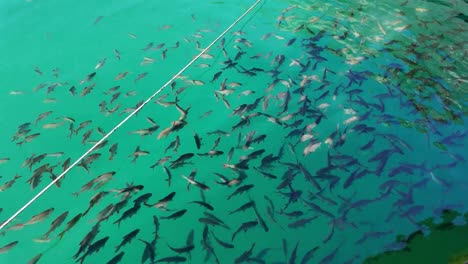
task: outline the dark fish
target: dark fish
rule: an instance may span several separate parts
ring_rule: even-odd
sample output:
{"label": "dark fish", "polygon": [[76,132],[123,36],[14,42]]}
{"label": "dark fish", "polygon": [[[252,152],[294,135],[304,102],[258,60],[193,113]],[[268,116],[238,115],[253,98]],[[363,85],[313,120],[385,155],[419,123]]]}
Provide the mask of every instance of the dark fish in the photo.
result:
{"label": "dark fish", "polygon": [[42,256],[42,253],[40,253],[33,258],[26,263],[28,264],[34,264],[38,263],[38,262]]}
{"label": "dark fish", "polygon": [[288,224],[288,227],[291,228],[296,228],[303,227],[309,223],[313,220],[317,218],[319,216],[312,216],[314,217],[300,219],[292,223]]}
{"label": "dark fish", "polygon": [[156,263],[160,263],[162,262],[173,263],[171,262],[175,263],[184,262],[187,260],[185,257],[179,256],[169,256],[171,257],[166,257],[156,260],[155,264]]}
{"label": "dark fish", "polygon": [[260,225],[261,225],[265,232],[269,232],[269,228],[264,220],[258,211],[256,203],[254,203],[253,208],[258,221]]}
{"label": "dark fish", "polygon": [[258,225],[258,221],[254,220],[256,221],[251,221],[242,223],[240,227],[234,232],[231,240],[234,241],[235,238],[240,231],[242,231],[246,232],[250,229],[256,227]]}
{"label": "dark fish", "polygon": [[242,205],[238,208],[232,211],[229,211],[229,214],[233,214],[235,213],[244,211],[250,208],[254,207],[255,203],[256,202],[250,201]]}
{"label": "dark fish", "polygon": [[83,214],[83,216],[85,216],[93,206],[97,204],[103,197],[109,193],[110,192],[103,191],[94,195],[91,199],[89,203],[88,207]]}
{"label": "dark fish", "polygon": [[166,181],[168,182],[168,186],[170,187],[172,178],[172,175],[170,171],[167,167],[163,166],[163,170],[164,170],[167,176],[167,177]]}
{"label": "dark fish", "polygon": [[61,232],[58,236],[61,240],[63,236],[63,235],[73,227],[75,226],[77,222],[81,219],[82,215],[82,213],[80,213],[77,215],[68,222],[66,227],[65,230]]}
{"label": "dark fish", "polygon": [[120,252],[119,254],[115,256],[110,260],[105,264],[118,264],[122,259],[124,255],[124,252]]}
{"label": "dark fish", "polygon": [[96,74],[96,72],[94,72],[86,76],[86,78],[84,80],[80,81],[80,84],[84,84],[83,83],[91,81],[95,76]]}
{"label": "dark fish", "polygon": [[212,83],[218,79],[222,73],[222,71],[218,71],[220,72],[215,73],[211,81],[211,83]]}
{"label": "dark fish", "polygon": [[95,238],[99,232],[99,223],[95,224],[92,229],[86,235],[80,243],[80,246],[78,251],[73,257],[74,259],[78,258],[81,253],[85,252],[85,251],[90,245]]}
{"label": "dark fish", "polygon": [[293,252],[292,252],[288,262],[290,264],[296,264],[297,252],[297,251],[299,244],[299,240],[296,244],[295,248],[294,248]]}
{"label": "dark fish", "polygon": [[109,238],[109,236],[107,236],[97,241],[89,246],[88,249],[84,255],[79,259],[77,260],[81,263],[83,263],[86,257],[96,252],[96,253],[100,251],[100,249],[104,247]]}
{"label": "dark fish", "polygon": [[140,229],[135,229],[124,236],[122,242],[116,247],[115,252],[119,251],[121,247],[125,246],[125,245],[130,243],[132,240],[132,239],[136,237],[140,231]]}
{"label": "dark fish", "polygon": [[153,264],[155,257],[155,241],[157,240],[154,240],[150,243],[144,240],[140,239],[139,240],[145,244],[145,248],[142,255],[141,262],[141,263],[145,263],[148,258]]}
{"label": "dark fish", "polygon": [[255,186],[252,184],[246,184],[248,185],[244,185],[239,187],[230,195],[229,195],[227,199],[229,200],[234,196],[241,194],[249,190]]}
{"label": "dark fish", "polygon": [[208,209],[208,210],[212,210],[210,211],[214,210],[213,206],[207,203],[208,202],[200,201],[193,201],[189,203],[195,203],[200,205]]}
{"label": "dark fish", "polygon": [[68,210],[60,215],[54,220],[53,221],[48,231],[43,235],[41,239],[48,239],[48,238],[50,234],[51,233],[62,224],[68,215]]}
{"label": "dark fish", "polygon": [[164,219],[175,220],[183,216],[187,211],[186,209],[181,209],[183,210],[180,210],[166,217],[161,217],[161,219]]}
{"label": "dark fish", "polygon": [[320,248],[317,246],[313,248],[305,253],[300,263],[301,264],[306,264],[311,262],[309,261],[313,258],[313,254]]}
{"label": "dark fish", "polygon": [[135,206],[137,205],[141,205],[143,202],[143,204],[147,203],[148,199],[151,198],[152,194],[153,193],[147,193],[143,194],[138,197],[133,201]]}
{"label": "dark fish", "polygon": [[197,133],[194,133],[194,138],[196,145],[197,149],[200,149],[201,145],[201,140]]}
{"label": "dark fish", "polygon": [[214,237],[216,242],[220,245],[225,248],[234,248],[234,245],[230,243],[223,241],[216,237],[216,236],[212,231],[211,233],[213,237]]}
{"label": "dark fish", "polygon": [[166,196],[158,201],[158,202],[152,205],[149,204],[145,202],[145,205],[149,207],[153,207],[161,209],[166,210],[167,206],[168,203],[172,201],[176,193],[174,192],[172,192]]}
{"label": "dark fish", "polygon": [[236,258],[234,262],[237,263],[242,263],[246,261],[251,257],[253,250],[255,246],[255,243],[253,243],[249,250],[248,250],[244,252],[238,257]]}
{"label": "dark fish", "polygon": [[190,244],[181,248],[177,248],[171,247],[169,244],[168,246],[171,250],[179,254],[186,253],[191,251],[195,248],[194,245]]}
{"label": "dark fish", "polygon": [[120,222],[128,218],[130,218],[137,213],[137,211],[142,207],[138,204],[135,204],[133,207],[124,212],[120,218],[114,222],[114,224],[117,223],[119,227],[120,226]]}

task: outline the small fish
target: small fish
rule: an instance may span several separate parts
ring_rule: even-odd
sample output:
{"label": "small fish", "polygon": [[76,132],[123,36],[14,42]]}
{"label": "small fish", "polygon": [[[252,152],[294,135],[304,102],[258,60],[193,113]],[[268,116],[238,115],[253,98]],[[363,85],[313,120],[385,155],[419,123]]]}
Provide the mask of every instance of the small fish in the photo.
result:
{"label": "small fish", "polygon": [[35,66],[34,70],[38,75],[42,75],[43,74],[41,70],[40,70],[38,66]]}
{"label": "small fish", "polygon": [[25,223],[23,224],[26,225],[31,225],[39,222],[43,222],[54,210],[54,208],[50,208],[34,216],[28,221]]}
{"label": "small fish", "polygon": [[201,139],[196,132],[194,134],[194,138],[197,149],[200,149],[201,145]]}
{"label": "small fish", "polygon": [[62,239],[64,234],[76,225],[77,222],[81,219],[82,213],[80,213],[77,215],[68,222],[65,229],[57,236],[61,239]]}
{"label": "small fish", "polygon": [[166,257],[156,260],[155,263],[167,262],[168,263],[174,263],[185,262],[187,259],[185,257],[179,256],[169,256],[171,257]]}
{"label": "small fish", "polygon": [[115,78],[115,80],[120,80],[125,78],[129,73],[128,71],[124,71],[126,72],[119,73]]}
{"label": "small fish", "polygon": [[104,248],[107,241],[108,241],[109,237],[110,236],[107,236],[97,241],[89,246],[85,254],[79,259],[76,261],[80,261],[80,263],[83,263],[86,257],[96,252],[96,253],[100,251],[100,249]]}
{"label": "small fish", "polygon": [[137,236],[140,231],[140,229],[135,229],[124,236],[122,242],[117,246],[116,247],[115,252],[118,252],[120,249],[121,248],[127,244],[128,244]]}
{"label": "small fish", "polygon": [[0,247],[0,254],[4,254],[7,253],[18,244],[19,241],[15,241],[13,242],[12,242],[2,247]]}
{"label": "small fish", "polygon": [[120,60],[121,56],[119,51],[116,49],[114,49],[114,53],[117,59]]}
{"label": "small fish", "polygon": [[130,218],[137,213],[137,211],[142,207],[138,204],[135,204],[133,207],[125,211],[120,218],[115,221],[114,224],[117,223],[120,228],[120,222],[126,219]]}
{"label": "small fish", "polygon": [[122,259],[125,253],[126,252],[121,251],[123,252],[121,252],[117,255],[115,256],[110,260],[105,264],[118,264]]}
{"label": "small fish", "polygon": [[82,84],[90,81],[95,77],[96,73],[97,72],[93,72],[93,73],[88,74],[85,79],[84,79],[80,81],[80,85]]}
{"label": "small fish", "polygon": [[234,196],[241,194],[253,188],[255,186],[252,184],[246,184],[248,185],[244,185],[239,187],[230,195],[229,195],[227,199],[229,200]]}
{"label": "small fish", "polygon": [[167,210],[167,207],[168,203],[172,201],[176,193],[174,192],[172,192],[166,196],[158,201],[157,203],[151,205],[146,203],[144,204],[149,207],[153,207],[158,208],[163,210]]}
{"label": "small fish", "polygon": [[186,209],[181,209],[183,210],[180,210],[170,215],[165,217],[161,217],[161,219],[175,220],[183,216],[187,211]]}
{"label": "small fish", "polygon": [[135,78],[134,83],[135,83],[139,80],[143,78],[148,75],[148,72],[145,72],[140,74]]}
{"label": "small fish", "polygon": [[[4,183],[1,187],[0,185],[0,192],[3,192],[8,189],[11,188],[16,181],[18,179],[22,177],[18,175],[15,175],[13,179]],[[0,163],[1,165],[1,161]]]}
{"label": "small fish", "polygon": [[138,157],[147,155],[150,153],[147,151],[141,150],[139,146],[138,145],[134,152],[130,155],[128,156],[130,157],[134,157],[132,161],[132,163],[135,163]]}
{"label": "small fish", "polygon": [[38,262],[42,256],[42,253],[40,253],[27,262],[27,264],[34,264],[38,263]]}
{"label": "small fish", "polygon": [[118,145],[118,143],[116,143],[112,145],[109,150],[110,155],[109,160],[113,160],[113,159],[117,153]]}
{"label": "small fish", "polygon": [[97,70],[102,67],[103,67],[106,61],[106,60],[105,56],[101,61],[99,61],[95,67],[95,70]]}
{"label": "small fish", "polygon": [[205,190],[210,190],[210,188],[206,185],[202,183],[196,181],[190,178],[183,175],[181,176],[189,182],[189,184],[190,184],[195,186],[201,189],[207,191]]}
{"label": "small fish", "polygon": [[145,244],[145,248],[141,259],[141,263],[145,263],[148,259],[152,262],[150,263],[154,263],[155,257],[155,251],[156,253],[155,244],[156,240],[154,240],[150,243],[144,240],[140,239],[138,240],[142,242]]}
{"label": "small fish", "polygon": [[250,221],[242,223],[240,227],[233,233],[231,241],[234,241],[235,238],[240,231],[242,231],[247,232],[248,230],[253,228],[257,226],[258,225],[258,221]]}
{"label": "small fish", "polygon": [[98,16],[95,20],[93,24],[95,25],[101,21],[103,17],[104,16]]}
{"label": "small fish", "polygon": [[192,203],[198,204],[208,209],[209,210],[213,211],[214,209],[214,207],[206,202],[202,201],[192,201],[191,203],[190,201],[190,205]]}
{"label": "small fish", "polygon": [[68,210],[57,217],[52,223],[48,231],[43,235],[41,239],[48,239],[49,235],[63,223],[68,215]]}

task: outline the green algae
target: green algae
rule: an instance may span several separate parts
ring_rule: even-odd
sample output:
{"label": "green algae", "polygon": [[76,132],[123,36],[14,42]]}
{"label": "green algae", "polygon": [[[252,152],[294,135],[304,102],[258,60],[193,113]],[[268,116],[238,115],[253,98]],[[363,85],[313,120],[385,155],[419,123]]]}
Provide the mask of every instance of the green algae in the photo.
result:
{"label": "green algae", "polygon": [[[454,264],[465,263],[468,259],[468,224],[458,226],[452,223],[460,214],[451,210],[446,210],[442,212],[440,223],[435,223],[433,218],[429,218],[418,223],[420,225],[424,226],[431,231],[426,235],[420,230],[414,232],[408,236],[398,235],[395,242],[405,242],[406,246],[402,249],[398,251],[388,251],[366,259],[364,263],[369,264],[376,263],[380,264],[393,263],[399,263],[403,264],[410,263],[447,263]],[[468,213],[464,215],[465,220],[468,220]]]}

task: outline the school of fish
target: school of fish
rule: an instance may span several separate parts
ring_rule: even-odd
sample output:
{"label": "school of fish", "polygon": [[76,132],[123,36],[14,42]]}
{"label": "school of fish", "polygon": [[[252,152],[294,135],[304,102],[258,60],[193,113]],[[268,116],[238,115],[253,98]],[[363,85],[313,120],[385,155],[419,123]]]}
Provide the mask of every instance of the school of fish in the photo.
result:
{"label": "school of fish", "polygon": [[[443,35],[466,34],[468,27],[458,14],[452,15],[456,22],[452,33],[397,36],[417,26],[396,17],[386,21],[360,14],[366,3],[356,8],[340,10],[334,17],[328,13],[333,4],[307,4],[298,1],[282,10],[266,32],[257,29],[256,17],[241,29],[233,29],[155,99],[111,136],[100,144],[49,191],[63,197],[63,204],[43,197],[0,232],[0,256],[19,254],[21,247],[35,249],[25,252],[29,264],[42,263],[46,256],[55,254],[78,263],[359,263],[379,250],[366,252],[365,247],[377,242],[381,251],[405,248],[405,242],[395,243],[394,238],[401,233],[393,225],[408,225],[407,232],[426,229],[417,220],[451,209],[466,210],[466,205],[455,203],[432,203],[420,198],[428,190],[434,191],[434,197],[452,192],[460,181],[450,173],[459,168],[466,168],[465,148],[468,133],[465,127],[467,88],[466,63],[453,58],[466,43],[442,44]],[[16,132],[1,144],[14,144],[19,154],[0,153],[0,170],[12,164],[21,164],[13,174],[0,173],[0,197],[14,197],[16,188],[31,197],[71,166],[75,159],[110,131],[119,121],[139,107],[167,76],[161,76],[154,67],[176,57],[181,49],[188,49],[194,57],[217,35],[212,29],[202,29],[184,37],[157,42],[129,33],[127,37],[140,43],[137,65],[126,65],[130,50],[117,46],[101,57],[76,79],[71,79],[58,68],[48,69],[33,65],[31,72],[44,80],[29,90],[11,90],[9,99],[41,94],[47,110],[38,112],[33,108],[34,118],[18,121]],[[397,14],[405,12],[430,13],[429,8],[417,6],[412,0],[399,2]],[[19,208],[8,205],[8,199],[0,198],[0,223]],[[373,20],[376,36],[364,36],[355,25]],[[437,61],[439,71],[451,75],[450,79],[433,75],[424,60]],[[76,253],[67,257],[57,253],[58,242],[74,246]],[[93,27],[105,26],[106,16],[98,16]],[[158,25],[158,32],[170,31],[173,25]],[[393,56],[393,60],[374,62],[382,55]],[[428,55],[420,47],[430,47],[438,52]],[[83,149],[81,153],[66,151],[72,145]],[[124,70],[106,70],[113,65],[120,65]],[[440,23],[435,20],[418,20],[424,24]],[[52,106],[66,101],[70,108]],[[312,10],[321,14],[315,16],[303,15]],[[418,141],[409,140],[407,135],[417,135]],[[424,155],[433,155],[438,159],[429,161]],[[192,23],[198,23],[197,15],[191,15]],[[34,236],[27,241],[28,232]]]}

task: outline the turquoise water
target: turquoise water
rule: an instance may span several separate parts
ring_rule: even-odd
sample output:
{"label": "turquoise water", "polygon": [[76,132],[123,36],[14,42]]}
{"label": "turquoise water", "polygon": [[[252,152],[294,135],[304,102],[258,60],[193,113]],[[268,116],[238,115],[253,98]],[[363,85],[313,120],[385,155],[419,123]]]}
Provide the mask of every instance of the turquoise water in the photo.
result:
{"label": "turquoise water", "polygon": [[[154,243],[154,261],[176,256],[189,263],[245,263],[361,263],[370,256],[402,246],[393,244],[397,235],[407,235],[419,229],[430,232],[416,222],[429,217],[438,217],[445,207],[466,213],[466,127],[466,25],[467,4],[461,1],[439,2],[420,1],[371,3],[343,1],[265,1],[255,8],[218,43],[177,79],[108,138],[104,146],[94,152],[102,154],[85,169],[81,166],[73,167],[60,182],[60,188],[53,186],[0,232],[0,263],[28,263],[41,254],[37,263],[73,263],[85,255],[84,263],[106,263],[123,251],[122,263],[151,263],[150,258],[144,260],[145,244],[137,239]],[[0,46],[1,138],[0,161],[0,220],[5,221],[64,170],[64,163],[72,163],[164,84],[246,10],[254,2],[224,1],[195,3],[191,1],[157,2],[143,1],[93,2],[34,1],[1,2]],[[141,205],[133,216],[116,223],[132,207],[135,199],[148,193],[147,204],[152,205],[173,192],[174,196],[165,209]],[[182,128],[158,139],[159,134],[182,116],[175,104],[177,96],[177,107],[189,109]],[[96,224],[100,211],[125,200],[129,201],[122,209]],[[86,189],[85,185],[97,177],[109,172],[115,173],[111,179]],[[130,243],[115,251],[124,236],[136,229],[141,230]],[[57,218],[67,211],[66,219],[47,238],[43,237]],[[195,155],[180,167],[169,167],[178,158],[187,152]],[[193,180],[210,188],[188,187],[186,178],[196,170]],[[87,213],[59,239],[59,235],[74,217]],[[124,196],[121,191],[131,184],[145,188]],[[210,151],[219,137],[218,156],[200,156]],[[39,222],[29,220],[50,208],[55,209]],[[228,187],[217,174],[229,179],[241,179]],[[243,223],[252,223],[250,228],[233,236]],[[99,194],[104,196],[87,211],[90,201]],[[93,228],[100,230],[92,239],[84,239]],[[187,211],[177,219],[164,218],[181,211]],[[111,161],[110,150],[115,143],[119,146]],[[229,213],[246,204],[251,206],[241,212]],[[194,137],[195,132],[202,140],[198,150]],[[189,253],[179,253],[169,248],[186,248]],[[137,147],[144,152],[132,162]],[[239,188],[250,188],[238,195],[231,195]],[[166,163],[152,166],[163,157],[168,157]],[[163,167],[172,173],[170,185]],[[240,165],[236,171],[223,164]],[[154,215],[160,224],[155,234]],[[46,172],[33,175],[42,165]],[[178,137],[179,147],[169,147]],[[76,131],[86,120],[92,123]],[[147,136],[137,134],[150,127]],[[241,256],[252,248],[243,261]],[[249,133],[254,142],[247,143]],[[248,167],[240,167],[246,159]],[[223,221],[222,226],[213,216]],[[36,138],[26,137],[40,133]]]}

